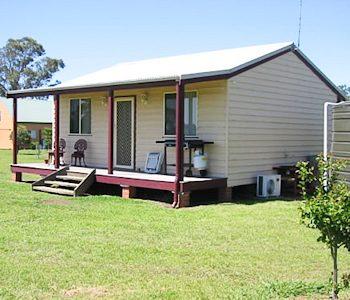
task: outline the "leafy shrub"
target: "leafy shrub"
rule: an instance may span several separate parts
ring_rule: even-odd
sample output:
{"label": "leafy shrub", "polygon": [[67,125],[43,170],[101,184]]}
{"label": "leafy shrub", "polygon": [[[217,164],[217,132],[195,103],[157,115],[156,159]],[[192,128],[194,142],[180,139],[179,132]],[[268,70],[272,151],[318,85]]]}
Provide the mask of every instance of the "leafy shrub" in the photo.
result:
{"label": "leafy shrub", "polygon": [[[333,261],[333,291],[332,295],[333,299],[337,299],[338,289],[339,291],[338,280],[338,249],[345,246],[350,252],[350,191],[349,186],[341,179],[339,174],[346,166],[346,162],[342,160],[338,160],[328,157],[318,156],[316,168],[308,162],[298,162],[299,186],[301,189],[304,202],[300,208],[302,221],[308,228],[318,229],[319,233],[318,241],[323,242],[329,247]],[[307,187],[315,185],[315,189],[311,191]]]}
{"label": "leafy shrub", "polygon": [[52,145],[52,128],[45,128],[42,130],[42,134],[45,141],[46,145],[48,149],[51,149]]}

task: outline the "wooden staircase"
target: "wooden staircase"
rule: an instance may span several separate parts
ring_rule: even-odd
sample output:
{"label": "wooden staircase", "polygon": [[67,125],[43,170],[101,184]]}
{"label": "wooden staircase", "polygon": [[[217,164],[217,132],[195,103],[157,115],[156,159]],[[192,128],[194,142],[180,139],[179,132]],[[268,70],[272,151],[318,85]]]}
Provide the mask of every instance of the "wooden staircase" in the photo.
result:
{"label": "wooden staircase", "polygon": [[95,169],[89,170],[86,172],[70,170],[70,167],[64,167],[37,181],[32,184],[32,190],[37,191],[50,193],[69,196],[73,196],[74,197],[84,195],[90,187],[95,181]]}

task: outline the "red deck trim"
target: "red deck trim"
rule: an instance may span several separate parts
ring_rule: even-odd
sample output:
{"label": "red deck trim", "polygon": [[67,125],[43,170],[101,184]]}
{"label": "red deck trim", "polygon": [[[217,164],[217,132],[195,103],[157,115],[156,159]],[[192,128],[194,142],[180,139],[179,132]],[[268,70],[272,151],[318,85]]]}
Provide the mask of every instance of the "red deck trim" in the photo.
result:
{"label": "red deck trim", "polygon": [[180,189],[180,182],[183,181],[183,152],[184,128],[183,130],[184,124],[184,84],[181,82],[176,82],[176,121],[175,119],[176,126],[176,134],[175,157],[176,157],[175,170],[174,195],[173,200],[173,206],[177,205],[178,201],[178,197]]}
{"label": "red deck trim", "polygon": [[11,172],[14,173],[25,173],[30,174],[45,175],[45,176],[57,170],[52,169],[48,169],[36,168],[20,166],[11,166]]}
{"label": "red deck trim", "polygon": [[196,190],[202,190],[218,188],[227,187],[227,178],[214,178],[216,179],[211,179],[203,181],[199,181],[185,182],[180,184],[180,188],[181,192],[190,192]]}
{"label": "red deck trim", "polygon": [[60,110],[59,95],[55,95],[54,98],[54,158],[55,168],[59,168],[60,161],[59,152],[59,130],[60,124],[59,119],[60,121],[59,110]]}
{"label": "red deck trim", "polygon": [[[174,191],[175,186],[173,181],[160,181],[143,179],[139,179],[120,177],[115,176],[111,175],[102,175],[96,174],[95,176],[96,182],[100,183],[116,185],[121,185],[130,186],[138,188],[143,188],[159,190],[170,191]],[[196,190],[202,190],[215,188],[226,187],[227,185],[227,178],[215,178],[202,181],[184,182],[180,182],[180,192],[190,192]],[[46,176],[57,170],[55,169],[48,169],[29,167],[25,166],[11,165],[11,173],[19,173],[34,174]]]}
{"label": "red deck trim", "polygon": [[107,110],[108,130],[107,142],[108,148],[108,163],[107,161],[108,174],[112,174],[113,172],[113,163],[114,165],[113,158],[113,148],[114,140],[113,142],[114,132],[114,97],[113,99],[114,94],[113,90],[109,90],[108,93],[108,106]]}
{"label": "red deck trim", "polygon": [[144,188],[172,191],[174,188],[174,183],[172,182],[159,181],[151,180],[139,179],[110,176],[102,175],[96,175],[96,182],[101,183],[119,185],[123,185]]}

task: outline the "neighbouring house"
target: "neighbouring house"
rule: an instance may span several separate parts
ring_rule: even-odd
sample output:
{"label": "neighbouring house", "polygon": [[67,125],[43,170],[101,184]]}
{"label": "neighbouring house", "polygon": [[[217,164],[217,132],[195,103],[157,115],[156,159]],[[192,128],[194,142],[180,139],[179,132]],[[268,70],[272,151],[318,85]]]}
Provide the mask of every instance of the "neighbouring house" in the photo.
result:
{"label": "neighbouring house", "polygon": [[[75,142],[79,139],[87,140],[86,160],[89,168],[95,170],[95,181],[123,186],[124,197],[133,196],[138,188],[145,188],[166,190],[174,193],[174,205],[187,205],[192,191],[203,189],[218,189],[220,198],[231,197],[231,187],[256,183],[257,174],[272,174],[275,166],[295,163],[322,151],[322,115],[323,103],[327,101],[335,102],[344,99],[342,92],[292,43],[288,42],[168,57],[123,63],[89,74],[53,87],[12,91],[8,92],[7,97],[14,98],[14,106],[23,97],[53,95],[55,104],[54,137],[56,150],[60,138],[65,139],[67,145],[64,155],[64,161],[69,163]],[[204,177],[196,170],[187,173],[190,157],[188,146],[201,149],[204,143],[208,161],[207,171]],[[35,173],[44,175],[59,169],[59,159],[55,159],[55,166],[17,164],[15,154],[12,169],[18,181],[21,173]],[[167,166],[160,174],[147,174],[143,173],[148,152],[164,152]],[[54,157],[60,156],[57,149]]]}
{"label": "neighbouring house", "polygon": [[[342,159],[349,161],[350,159],[350,101],[346,101],[333,106],[331,111],[328,111],[330,116],[332,120],[331,124],[332,130],[332,134],[328,135],[328,144],[330,151],[335,158]],[[349,185],[350,183],[350,168],[348,165],[341,173],[342,177]]]}
{"label": "neighbouring house", "polygon": [[[52,119],[53,111],[52,100],[43,100],[27,99],[20,103],[18,109],[17,124],[26,128],[30,134],[32,142],[37,142],[44,146],[45,142],[42,133],[43,128],[52,128]],[[13,144],[12,141],[11,134],[13,130],[13,111],[12,100],[5,98],[0,98],[0,149],[12,149]]]}

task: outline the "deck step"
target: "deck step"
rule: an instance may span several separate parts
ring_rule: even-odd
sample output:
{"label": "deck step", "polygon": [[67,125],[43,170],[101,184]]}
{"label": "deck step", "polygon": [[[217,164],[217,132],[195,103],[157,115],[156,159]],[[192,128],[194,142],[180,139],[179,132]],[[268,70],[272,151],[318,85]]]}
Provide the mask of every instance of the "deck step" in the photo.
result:
{"label": "deck step", "polygon": [[58,186],[63,187],[74,188],[78,186],[78,183],[74,183],[63,181],[47,180],[49,181],[44,181],[45,184],[60,187]]}
{"label": "deck step", "polygon": [[96,170],[92,169],[85,173],[79,170],[69,170],[69,167],[65,167],[60,169],[53,172],[45,177],[38,180],[32,184],[32,190],[37,191],[50,193],[75,197],[85,195],[88,190],[95,181],[95,174]]}
{"label": "deck step", "polygon": [[64,175],[57,175],[56,178],[60,180],[71,181],[76,181],[80,182],[85,178],[80,176]]}
{"label": "deck step", "polygon": [[50,193],[62,195],[67,195],[72,196],[74,195],[74,191],[73,190],[58,188],[54,188],[46,186],[33,186],[33,190],[38,191]]}
{"label": "deck step", "polygon": [[67,176],[82,177],[82,178],[87,176],[89,174],[87,173],[83,173],[81,172],[68,170],[67,172]]}

